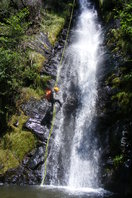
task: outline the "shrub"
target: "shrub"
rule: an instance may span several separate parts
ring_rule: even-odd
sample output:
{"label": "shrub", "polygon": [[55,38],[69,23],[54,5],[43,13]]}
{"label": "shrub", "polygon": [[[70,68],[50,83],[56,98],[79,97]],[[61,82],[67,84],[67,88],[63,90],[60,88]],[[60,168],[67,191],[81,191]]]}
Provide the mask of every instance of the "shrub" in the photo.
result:
{"label": "shrub", "polygon": [[[132,11],[132,2],[130,3],[125,4],[124,8],[118,12],[120,20],[121,25],[121,29],[123,33],[123,35],[127,40],[128,38],[128,40],[132,38],[132,19],[131,15]],[[126,37],[129,36],[129,38]]]}
{"label": "shrub", "polygon": [[28,27],[30,23],[28,22],[26,22],[26,17],[28,16],[29,12],[27,8],[24,9],[20,11],[15,15],[13,15],[9,18],[5,19],[4,22],[0,22],[0,46],[4,46],[6,48],[11,48],[11,47],[15,48],[17,46],[21,36],[24,35],[24,34]]}

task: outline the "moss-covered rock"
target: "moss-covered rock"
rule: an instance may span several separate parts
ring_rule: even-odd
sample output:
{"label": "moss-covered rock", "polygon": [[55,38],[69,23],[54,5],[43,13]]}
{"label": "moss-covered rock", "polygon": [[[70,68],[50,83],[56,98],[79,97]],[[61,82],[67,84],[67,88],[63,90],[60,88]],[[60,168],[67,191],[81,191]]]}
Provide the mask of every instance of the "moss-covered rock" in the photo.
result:
{"label": "moss-covered rock", "polygon": [[29,54],[29,58],[31,62],[31,64],[35,64],[37,68],[38,72],[40,72],[41,71],[44,64],[46,60],[46,58],[40,53],[33,51],[32,50]]}
{"label": "moss-covered rock", "polygon": [[0,174],[2,174],[6,172],[8,170],[13,168],[17,168],[19,166],[19,162],[18,160],[13,154],[10,150],[6,149],[4,150],[0,148]]}
{"label": "moss-covered rock", "polygon": [[4,173],[5,172],[9,169],[11,168],[15,168],[20,165],[21,162],[26,155],[28,153],[34,148],[35,148],[37,141],[33,134],[31,132],[23,130],[23,125],[27,120],[27,115],[26,117],[22,111],[21,115],[13,115],[9,123],[9,128],[10,126],[11,131],[7,133],[1,138],[0,143],[0,160],[2,165],[0,169],[0,173]]}
{"label": "moss-covered rock", "polygon": [[46,33],[51,44],[54,45],[56,41],[58,36],[63,28],[65,23],[65,19],[64,16],[61,16],[52,12],[45,12],[44,11],[43,16],[40,26],[41,24],[41,31]]}
{"label": "moss-covered rock", "polygon": [[12,153],[16,158],[19,162],[21,162],[27,153],[31,151],[35,146],[36,142],[35,138],[31,132],[24,131],[20,131],[18,132],[14,132],[13,134],[13,132],[9,134],[6,134],[3,139],[3,146],[12,152]]}

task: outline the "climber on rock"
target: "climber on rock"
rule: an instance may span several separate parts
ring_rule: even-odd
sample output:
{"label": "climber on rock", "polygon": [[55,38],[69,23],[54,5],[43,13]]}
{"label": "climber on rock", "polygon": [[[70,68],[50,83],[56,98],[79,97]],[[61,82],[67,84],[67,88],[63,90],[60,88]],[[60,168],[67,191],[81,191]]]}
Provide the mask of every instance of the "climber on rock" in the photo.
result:
{"label": "climber on rock", "polygon": [[62,106],[62,103],[57,99],[55,99],[55,92],[56,94],[59,90],[59,89],[56,85],[53,89],[53,92],[51,89],[47,88],[46,91],[46,98],[52,105],[52,109],[53,107],[56,102],[59,103],[60,106]]}

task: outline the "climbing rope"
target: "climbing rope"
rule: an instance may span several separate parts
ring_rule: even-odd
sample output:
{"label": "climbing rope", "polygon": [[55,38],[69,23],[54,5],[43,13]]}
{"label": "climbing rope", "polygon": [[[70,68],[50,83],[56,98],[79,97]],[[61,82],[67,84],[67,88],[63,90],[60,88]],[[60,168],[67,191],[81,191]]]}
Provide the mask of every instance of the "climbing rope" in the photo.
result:
{"label": "climbing rope", "polygon": [[[46,146],[44,159],[45,163],[43,178],[41,184],[42,187],[44,184],[47,173],[47,163],[48,149],[49,143],[53,130],[55,121],[56,113],[56,108],[54,104],[53,111],[53,115],[51,124],[51,128],[50,129],[48,138]],[[64,56],[67,44],[69,34],[72,20],[73,16],[74,9],[75,5],[75,1],[77,0],[73,0],[73,4],[71,13],[70,18],[70,19],[67,31],[65,42],[61,57],[59,65],[59,71],[58,71],[55,83],[55,86],[57,86],[59,80],[60,72],[62,67],[62,63]]]}
{"label": "climbing rope", "polygon": [[70,17],[70,19],[67,32],[64,46],[62,53],[62,54],[59,66],[59,70],[57,74],[56,83],[55,81],[55,86],[57,86],[59,79],[59,77],[60,71],[62,67],[62,63],[64,56],[67,44],[69,34],[72,20],[73,16],[74,9],[75,5],[75,0],[73,0],[73,5]]}

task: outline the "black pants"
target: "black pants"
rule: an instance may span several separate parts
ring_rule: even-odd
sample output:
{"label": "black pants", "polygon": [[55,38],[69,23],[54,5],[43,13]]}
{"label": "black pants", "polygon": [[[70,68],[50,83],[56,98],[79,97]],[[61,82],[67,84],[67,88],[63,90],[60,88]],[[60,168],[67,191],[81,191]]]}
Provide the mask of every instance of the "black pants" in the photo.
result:
{"label": "black pants", "polygon": [[50,101],[52,105],[52,110],[55,103],[59,103],[60,107],[62,107],[62,102],[61,104],[60,100],[56,99],[52,99],[54,100]]}
{"label": "black pants", "polygon": [[41,125],[45,125],[49,128],[50,128],[53,115],[53,110],[51,107],[46,113],[46,114],[42,121],[41,120]]}

